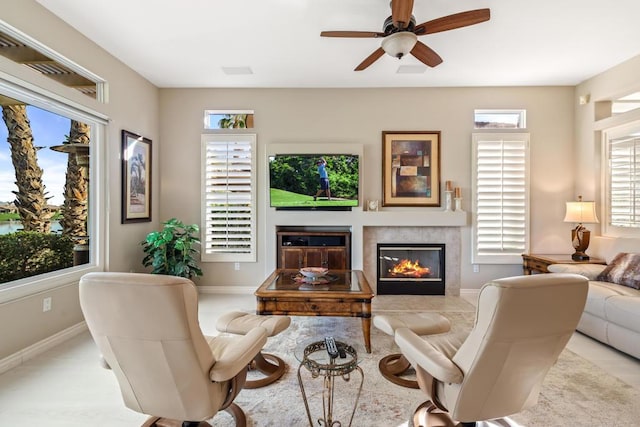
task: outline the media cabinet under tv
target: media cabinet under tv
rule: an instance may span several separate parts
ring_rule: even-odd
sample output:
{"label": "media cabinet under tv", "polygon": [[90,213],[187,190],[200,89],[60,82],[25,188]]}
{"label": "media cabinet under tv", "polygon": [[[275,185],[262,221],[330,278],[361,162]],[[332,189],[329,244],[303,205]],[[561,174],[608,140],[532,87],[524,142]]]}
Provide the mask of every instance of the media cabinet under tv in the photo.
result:
{"label": "media cabinet under tv", "polygon": [[333,270],[351,270],[351,232],[345,231],[277,231],[277,269],[297,269],[305,267],[323,267]]}

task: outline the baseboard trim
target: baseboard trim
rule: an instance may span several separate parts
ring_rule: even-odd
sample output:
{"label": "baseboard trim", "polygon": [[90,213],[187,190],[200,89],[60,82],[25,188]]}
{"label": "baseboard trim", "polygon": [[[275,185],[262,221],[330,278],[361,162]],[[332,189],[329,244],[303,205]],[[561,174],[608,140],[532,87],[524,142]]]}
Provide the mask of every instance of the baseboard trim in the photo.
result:
{"label": "baseboard trim", "polygon": [[81,322],[55,334],[0,360],[0,374],[19,366],[28,360],[33,358],[45,352],[71,338],[87,330],[87,326],[85,321]]}
{"label": "baseboard trim", "polygon": [[471,295],[477,296],[479,294],[480,290],[481,289],[460,289],[460,294]]}
{"label": "baseboard trim", "polygon": [[257,287],[245,286],[198,286],[199,293],[206,294],[252,294],[256,291]]}

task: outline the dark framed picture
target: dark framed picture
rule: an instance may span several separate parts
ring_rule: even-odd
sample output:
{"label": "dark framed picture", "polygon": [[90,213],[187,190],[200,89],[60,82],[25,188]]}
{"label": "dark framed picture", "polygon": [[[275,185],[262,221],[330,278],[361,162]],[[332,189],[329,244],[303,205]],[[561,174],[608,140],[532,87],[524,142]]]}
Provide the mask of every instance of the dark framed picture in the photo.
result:
{"label": "dark framed picture", "polygon": [[152,146],[152,141],[134,133],[122,129],[122,214],[121,223],[143,222],[147,222],[151,221],[151,188]]}
{"label": "dark framed picture", "polygon": [[383,155],[383,206],[408,206],[437,207],[441,206],[440,187],[440,131],[382,131]]}

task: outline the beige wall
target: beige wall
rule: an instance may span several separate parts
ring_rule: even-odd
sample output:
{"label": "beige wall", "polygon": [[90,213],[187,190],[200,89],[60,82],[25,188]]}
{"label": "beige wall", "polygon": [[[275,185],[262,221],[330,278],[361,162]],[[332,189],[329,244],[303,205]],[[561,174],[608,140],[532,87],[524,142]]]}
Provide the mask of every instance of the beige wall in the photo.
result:
{"label": "beige wall", "polygon": [[[160,99],[162,146],[160,163],[161,177],[160,209],[164,219],[175,216],[189,222],[200,222],[200,139],[204,109],[253,109],[255,113],[255,131],[258,141],[258,263],[242,263],[239,271],[235,271],[232,263],[206,263],[203,267],[204,275],[197,284],[209,286],[257,286],[275,264],[273,224],[284,224],[278,218],[282,213],[268,207],[266,151],[269,144],[303,144],[322,151],[322,144],[344,144],[363,145],[361,200],[381,199],[381,130],[440,130],[442,134],[442,179],[453,181],[462,188],[464,209],[470,212],[471,162],[471,135],[473,131],[473,112],[475,108],[523,108],[527,110],[528,130],[531,134],[531,212],[532,250],[538,252],[569,252],[571,248],[567,225],[563,223],[564,203],[573,192],[573,109],[574,89],[570,87],[506,87],[500,88],[326,89],[162,89]],[[470,226],[463,227],[461,288],[477,288],[487,280],[522,273],[520,265],[481,265],[479,273],[472,273],[470,246]],[[310,212],[306,217],[333,215],[337,213]],[[361,265],[361,260],[355,259],[353,265]],[[425,213],[433,208],[423,208]]]}
{"label": "beige wall", "polygon": [[[640,91],[640,55],[617,66],[582,83],[576,87],[574,104],[575,112],[576,153],[575,157],[576,179],[575,195],[582,194],[586,200],[596,200],[599,211],[599,218],[604,218],[602,210],[603,193],[601,187],[601,130],[605,129],[610,126],[616,126],[629,121],[628,117],[614,117],[602,120],[595,120],[596,103],[600,101],[610,101],[629,94]],[[589,96],[589,102],[581,106],[578,101],[580,96]],[[594,224],[589,227],[596,234],[600,234],[601,226]],[[640,120],[640,115],[636,112],[628,114],[636,120]],[[634,230],[626,230],[626,236]]]}
{"label": "beige wall", "polygon": [[[140,262],[142,255],[139,243],[149,231],[157,227],[158,209],[158,186],[154,188],[153,207],[154,223],[120,225],[120,130],[125,129],[138,133],[153,140],[153,155],[157,160],[161,143],[158,121],[159,112],[158,89],[44,9],[33,0],[0,0],[0,19],[44,44],[66,57],[107,80],[109,84],[109,104],[101,104],[72,89],[64,88],[28,69],[0,57],[0,70],[6,73],[71,99],[109,117],[106,146],[106,173],[108,200],[106,215],[108,219],[108,247],[106,255],[110,270],[126,271],[142,268]],[[72,283],[50,291],[0,304],[0,361],[5,357],[83,320],[78,304],[77,283]],[[42,298],[52,296],[52,311],[42,313]],[[158,182],[158,167],[155,163],[152,176],[154,185]]]}

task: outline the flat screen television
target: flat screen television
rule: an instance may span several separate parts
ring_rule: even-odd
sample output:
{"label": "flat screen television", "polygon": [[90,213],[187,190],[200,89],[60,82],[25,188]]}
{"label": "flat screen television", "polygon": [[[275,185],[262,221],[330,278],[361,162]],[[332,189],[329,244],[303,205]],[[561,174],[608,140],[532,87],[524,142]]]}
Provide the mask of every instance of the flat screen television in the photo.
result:
{"label": "flat screen television", "polygon": [[[359,156],[354,154],[278,154],[269,156],[269,172],[270,206],[280,210],[349,210],[358,205],[359,183]],[[322,168],[326,174],[328,181],[328,188],[321,182]]]}

